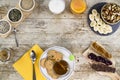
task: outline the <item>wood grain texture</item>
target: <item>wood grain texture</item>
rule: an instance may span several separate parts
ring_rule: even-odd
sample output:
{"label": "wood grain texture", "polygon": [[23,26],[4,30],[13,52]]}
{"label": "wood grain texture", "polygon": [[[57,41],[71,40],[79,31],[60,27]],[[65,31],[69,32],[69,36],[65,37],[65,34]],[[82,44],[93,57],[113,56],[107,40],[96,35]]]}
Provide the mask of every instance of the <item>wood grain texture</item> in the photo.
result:
{"label": "wood grain texture", "polygon": [[[61,46],[65,47],[71,51],[75,56],[76,60],[76,64],[75,67],[74,72],[69,80],[111,80],[110,78],[106,76],[102,76],[98,74],[90,68],[89,64],[88,64],[86,59],[83,57],[81,53],[89,46],[90,42],[95,41],[97,41],[101,43],[104,47],[110,51],[114,58],[116,62],[116,66],[118,74],[120,75],[120,36],[120,28],[113,34],[109,36],[100,36],[91,31],[87,23],[87,14],[89,9],[95,4],[99,2],[105,2],[103,1],[110,2],[120,3],[120,0],[86,0],[87,2],[87,9],[85,13],[78,15],[74,15],[70,12],[69,7],[69,1],[71,0],[66,0],[66,7],[65,11],[61,14],[59,15],[55,15],[50,12],[47,5],[50,0],[37,0],[39,5],[39,8],[36,8],[33,12],[31,16],[30,16],[22,23],[17,27],[17,36],[20,46],[18,49],[16,46],[13,34],[6,38],[0,38],[0,43],[2,47],[12,48],[14,53],[12,58],[11,58],[9,62],[4,63],[0,62],[0,80],[23,80],[23,79],[16,71],[12,66],[13,63],[17,60],[28,50],[32,47],[35,43],[40,45],[43,50],[53,46]],[[14,7],[19,1],[20,0],[0,0],[0,5],[10,4],[10,8]]]}

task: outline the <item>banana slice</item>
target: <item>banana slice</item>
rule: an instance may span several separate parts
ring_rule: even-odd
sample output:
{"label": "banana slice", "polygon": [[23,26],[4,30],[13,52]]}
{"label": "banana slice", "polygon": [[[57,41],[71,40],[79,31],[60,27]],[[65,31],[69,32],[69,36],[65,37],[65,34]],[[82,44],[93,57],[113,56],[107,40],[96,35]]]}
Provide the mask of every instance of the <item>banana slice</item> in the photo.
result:
{"label": "banana slice", "polygon": [[98,10],[93,9],[92,12],[93,13],[89,15],[89,19],[91,20],[90,26],[93,27],[94,31],[97,31],[101,34],[107,34],[112,32],[112,27],[111,26],[106,24],[107,23],[104,23],[100,17],[100,14],[96,11]]}
{"label": "banana slice", "polygon": [[99,22],[100,18],[97,16],[96,15],[95,19],[98,23]]}
{"label": "banana slice", "polygon": [[92,11],[92,14],[95,16],[97,16],[97,12],[98,13],[94,8]]}
{"label": "banana slice", "polygon": [[103,30],[104,34],[108,34],[109,33],[108,30]]}
{"label": "banana slice", "polygon": [[100,18],[99,21],[97,21],[98,24],[102,26],[103,26],[103,22]]}
{"label": "banana slice", "polygon": [[96,21],[92,21],[90,24],[91,27],[95,27],[96,25]]}
{"label": "banana slice", "polygon": [[94,15],[92,14],[90,14],[89,17],[90,20],[93,21],[94,21]]}
{"label": "banana slice", "polygon": [[108,25],[106,26],[108,33],[111,33],[112,31],[112,27]]}
{"label": "banana slice", "polygon": [[97,11],[97,15],[96,16],[100,18],[101,20],[100,15]]}
{"label": "banana slice", "polygon": [[111,29],[107,32],[111,33],[112,31],[112,29]]}
{"label": "banana slice", "polygon": [[100,34],[104,34],[104,31],[102,27],[100,26],[98,31],[99,31]]}
{"label": "banana slice", "polygon": [[94,27],[94,31],[98,31],[100,29],[98,27]]}

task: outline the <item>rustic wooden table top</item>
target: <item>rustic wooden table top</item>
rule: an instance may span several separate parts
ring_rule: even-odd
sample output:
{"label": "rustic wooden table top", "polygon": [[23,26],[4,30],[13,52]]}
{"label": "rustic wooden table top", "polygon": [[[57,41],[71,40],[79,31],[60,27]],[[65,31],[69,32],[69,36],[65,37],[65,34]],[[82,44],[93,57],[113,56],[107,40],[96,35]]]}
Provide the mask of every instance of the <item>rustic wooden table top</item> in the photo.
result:
{"label": "rustic wooden table top", "polygon": [[[59,15],[55,15],[50,12],[47,5],[48,5],[49,0],[39,0],[40,7],[35,9],[32,14],[31,16],[30,16],[22,23],[17,27],[17,36],[19,44],[20,44],[18,49],[15,44],[14,35],[12,34],[6,38],[0,38],[0,43],[2,47],[11,48],[12,48],[14,52],[14,56],[11,59],[11,60],[5,63],[0,62],[0,80],[23,80],[23,79],[12,66],[13,63],[18,59],[28,50],[32,47],[35,43],[40,45],[43,50],[53,46],[62,46],[69,49],[75,56],[76,60],[76,63],[73,75],[71,76],[70,80],[111,80],[110,78],[106,76],[102,76],[98,74],[91,69],[90,68],[87,62],[81,54],[89,45],[91,41],[97,41],[104,45],[112,54],[116,62],[116,66],[118,74],[120,75],[120,28],[113,34],[109,36],[101,36],[97,35],[93,32],[91,30],[88,26],[87,21],[87,13],[90,8],[91,7],[95,4],[99,2],[105,2],[103,1],[110,2],[114,2],[119,4],[120,2],[120,0],[86,0],[87,2],[87,10],[85,13],[78,15],[77,16],[72,14],[69,9],[69,0],[66,0],[67,4],[65,11],[61,14]],[[11,8],[15,6],[18,2],[20,0],[0,0],[0,5],[10,4],[9,5],[11,6],[8,8]]]}

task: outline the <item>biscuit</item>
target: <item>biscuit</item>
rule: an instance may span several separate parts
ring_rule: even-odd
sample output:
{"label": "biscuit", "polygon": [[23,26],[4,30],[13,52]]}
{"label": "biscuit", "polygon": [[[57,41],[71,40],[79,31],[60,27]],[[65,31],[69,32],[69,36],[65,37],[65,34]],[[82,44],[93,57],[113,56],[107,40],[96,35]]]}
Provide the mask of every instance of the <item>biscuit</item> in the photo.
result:
{"label": "biscuit", "polygon": [[40,64],[43,68],[45,68],[45,64],[46,58],[42,58],[44,59],[41,59]]}
{"label": "biscuit", "polygon": [[48,59],[47,61],[46,59],[45,65],[47,72],[52,78],[56,79],[60,76],[56,74],[53,69],[54,63],[52,60]]}
{"label": "biscuit", "polygon": [[46,69],[48,73],[52,78],[56,79],[60,77],[60,75],[56,74],[53,69]]}
{"label": "biscuit", "polygon": [[55,61],[59,61],[63,59],[63,54],[57,51],[53,50],[49,50],[48,53],[48,59],[54,60]]}
{"label": "biscuit", "polygon": [[48,59],[48,61],[46,58],[45,64],[45,68],[48,69],[53,69],[54,62],[52,60]]}

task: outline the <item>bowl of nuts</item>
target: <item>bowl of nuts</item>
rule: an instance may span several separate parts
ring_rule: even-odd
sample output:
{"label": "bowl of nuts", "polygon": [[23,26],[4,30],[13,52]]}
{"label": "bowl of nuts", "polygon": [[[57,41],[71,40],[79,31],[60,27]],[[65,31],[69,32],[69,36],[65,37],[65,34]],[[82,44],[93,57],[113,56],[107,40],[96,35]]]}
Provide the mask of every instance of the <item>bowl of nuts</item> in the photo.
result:
{"label": "bowl of nuts", "polygon": [[110,25],[112,25],[116,24],[120,22],[120,5],[119,5],[115,3],[108,3],[104,5],[101,10],[101,16],[104,22]]}

